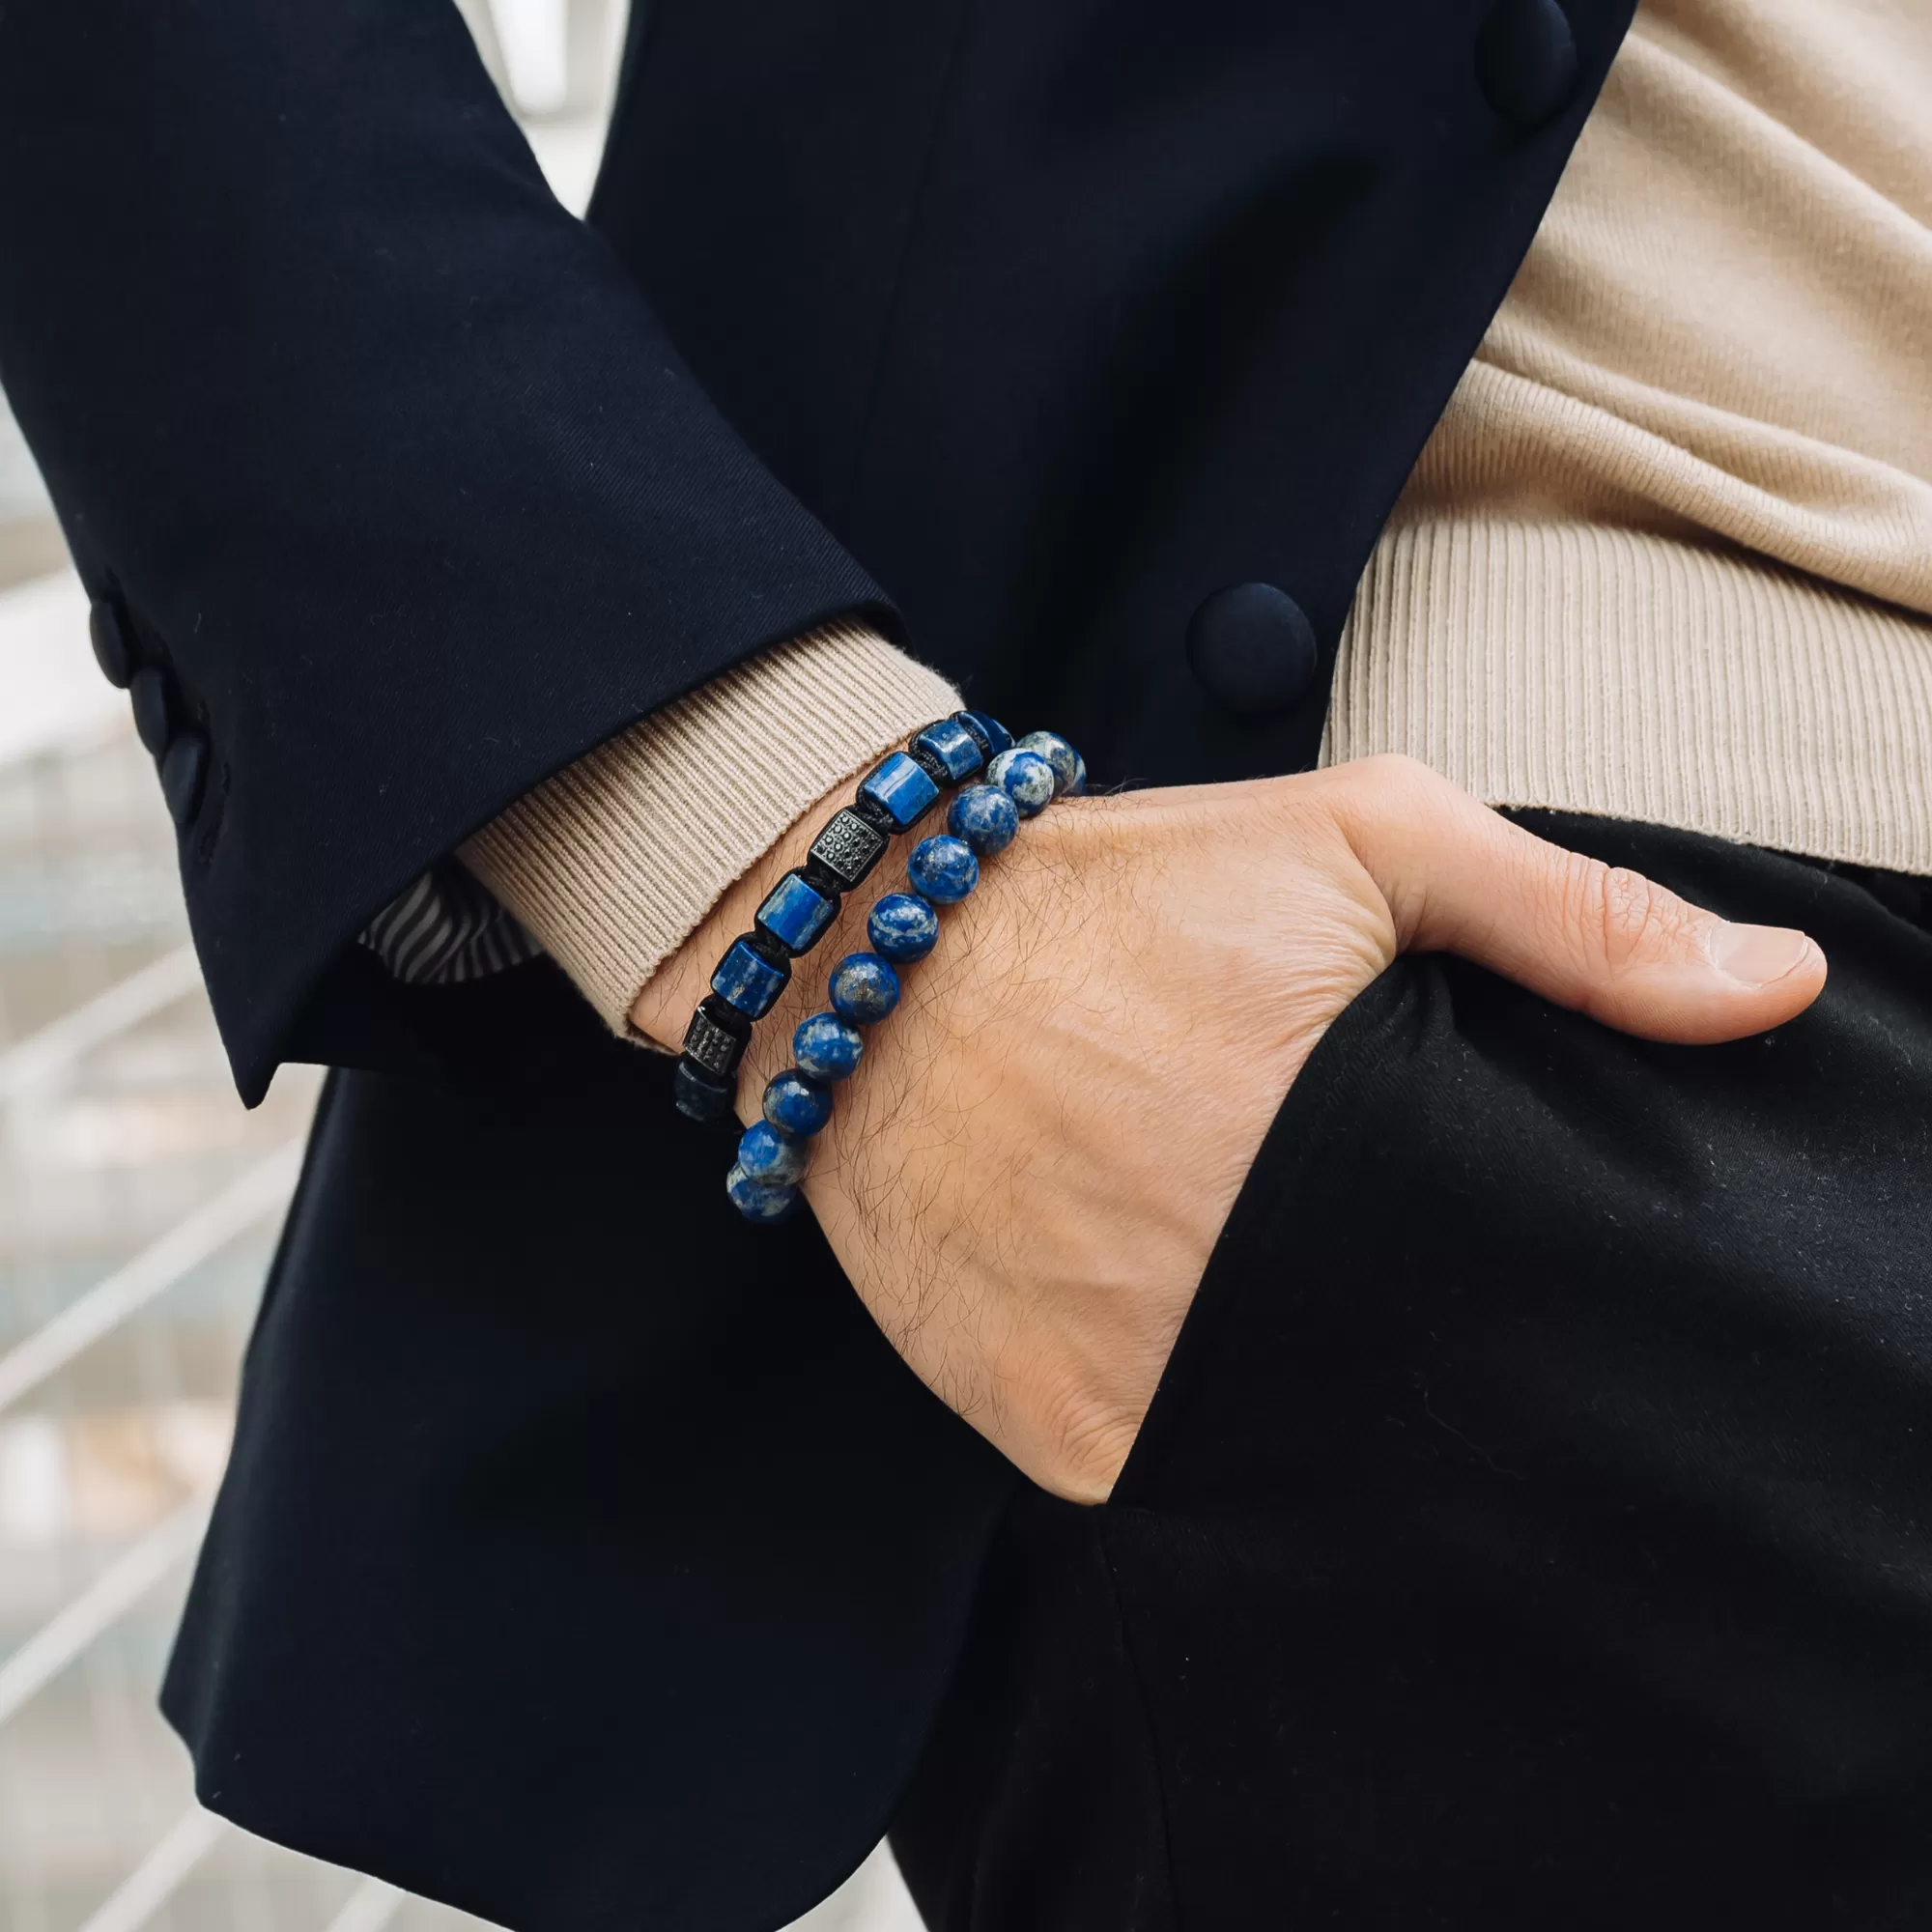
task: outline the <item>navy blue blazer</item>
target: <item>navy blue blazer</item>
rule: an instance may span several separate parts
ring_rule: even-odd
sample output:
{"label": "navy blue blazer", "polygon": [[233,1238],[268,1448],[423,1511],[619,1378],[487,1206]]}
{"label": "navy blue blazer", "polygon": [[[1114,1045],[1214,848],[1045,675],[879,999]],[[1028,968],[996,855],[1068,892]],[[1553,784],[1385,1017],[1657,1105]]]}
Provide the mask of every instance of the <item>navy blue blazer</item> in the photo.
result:
{"label": "navy blue blazer", "polygon": [[336,1065],[245,1371],[238,1443],[165,1693],[209,1804],[251,1829],[538,1932],[758,1932],[837,1883],[883,1829],[927,1732],[1012,1473],[913,1381],[868,1324],[812,1229],[741,1230],[716,1190],[717,1149],[669,1121],[665,1068],[609,1039],[545,961],[463,989],[400,986],[354,938],[396,893],[548,773],[764,645],[847,611],[885,625],[993,711],[1073,734],[1101,784],[1238,779],[1313,762],[1337,635],[1373,539],[1529,242],[1631,15],[1633,0],[653,0],[633,22],[607,159],[587,225],[556,206],[445,0],[10,0],[0,11],[0,370],[93,598],[102,668],[129,688],[177,825],[187,909],[238,1085],[251,1102],[285,1058]]}

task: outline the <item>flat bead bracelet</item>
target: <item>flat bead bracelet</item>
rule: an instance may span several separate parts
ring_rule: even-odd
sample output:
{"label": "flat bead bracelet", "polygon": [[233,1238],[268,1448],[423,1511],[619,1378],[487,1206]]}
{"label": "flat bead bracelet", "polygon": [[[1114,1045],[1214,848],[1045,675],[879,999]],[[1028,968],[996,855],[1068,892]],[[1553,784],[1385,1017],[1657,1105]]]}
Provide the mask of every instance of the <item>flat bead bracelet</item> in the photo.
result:
{"label": "flat bead bracelet", "polygon": [[755,911],[753,931],[734,939],[711,979],[711,993],[698,1005],[688,1027],[672,1083],[678,1111],[699,1122],[729,1115],[735,1101],[737,1073],[754,1023],[768,1012],[791,979],[791,962],[812,949],[835,920],[843,896],[865,882],[895,835],[910,830],[942,796],[1011,748],[1014,740],[996,720],[968,709],[925,726],[859,783],[852,805],[837,811],[810,846],[805,865],[786,872]]}
{"label": "flat bead bracelet", "polygon": [[794,1065],[774,1077],[763,1092],[762,1118],[744,1131],[726,1181],[726,1193],[742,1214],[753,1222],[774,1223],[793,1210],[810,1162],[810,1142],[833,1117],[833,1088],[856,1069],[865,1052],[864,1029],[888,1017],[900,999],[899,968],[927,956],[938,941],[940,908],[963,901],[979,884],[981,862],[1010,845],[1022,820],[1036,815],[1056,797],[1078,794],[1085,786],[1085,763],[1070,743],[1054,733],[1036,731],[997,752],[987,762],[985,781],[958,791],[948,812],[947,833],[926,838],[914,847],[906,862],[910,891],[886,895],[869,911],[867,929],[872,952],[849,953],[830,974],[830,1009],[801,1021],[793,1036]]}

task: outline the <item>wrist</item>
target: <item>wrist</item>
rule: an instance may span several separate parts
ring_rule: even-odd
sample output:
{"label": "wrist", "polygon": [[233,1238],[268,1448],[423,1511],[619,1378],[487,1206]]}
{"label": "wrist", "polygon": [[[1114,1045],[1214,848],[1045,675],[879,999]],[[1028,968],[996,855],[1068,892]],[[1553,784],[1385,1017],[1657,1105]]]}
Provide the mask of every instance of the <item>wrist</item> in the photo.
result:
{"label": "wrist", "polygon": [[[679,1048],[695,1009],[709,992],[711,976],[732,940],[752,929],[755,911],[785,872],[804,864],[811,840],[830,815],[850,801],[851,781],[846,778],[809,808],[719,899],[708,914],[638,993],[629,1011],[632,1026],[651,1041],[673,1052]],[[874,899],[889,888],[890,867],[883,863],[863,886],[842,897],[838,913],[810,954],[795,963],[793,978],[770,1014],[758,1023],[740,1082],[741,1112],[748,1099],[754,1113],[762,1083],[751,1085],[780,1040],[787,1052],[791,1030],[805,1013],[823,1004],[822,980],[829,966],[845,952],[863,948],[866,918]]]}

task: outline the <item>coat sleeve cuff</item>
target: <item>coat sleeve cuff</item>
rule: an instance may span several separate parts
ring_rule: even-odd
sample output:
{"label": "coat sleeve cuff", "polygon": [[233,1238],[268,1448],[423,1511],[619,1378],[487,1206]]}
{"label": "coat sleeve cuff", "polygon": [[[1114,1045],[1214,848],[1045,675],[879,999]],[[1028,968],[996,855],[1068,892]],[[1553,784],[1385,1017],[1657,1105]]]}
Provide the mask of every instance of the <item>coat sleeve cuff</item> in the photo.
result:
{"label": "coat sleeve cuff", "polygon": [[888,748],[962,702],[951,683],[861,625],[832,624],[767,650],[636,724],[527,793],[460,848],[464,862],[554,956],[612,1030],[636,1040],[627,1017],[639,992],[729,888],[811,805]]}

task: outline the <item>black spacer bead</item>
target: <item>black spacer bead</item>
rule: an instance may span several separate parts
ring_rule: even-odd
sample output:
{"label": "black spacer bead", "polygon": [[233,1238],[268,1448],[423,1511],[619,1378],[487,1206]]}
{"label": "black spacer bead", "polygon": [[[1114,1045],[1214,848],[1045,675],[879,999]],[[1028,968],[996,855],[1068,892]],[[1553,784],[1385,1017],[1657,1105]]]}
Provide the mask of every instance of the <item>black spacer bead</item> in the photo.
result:
{"label": "black spacer bead", "polygon": [[700,1002],[696,1010],[725,1031],[732,1034],[743,1043],[750,1040],[753,1030],[753,1023],[746,1014],[717,994],[709,994]]}
{"label": "black spacer bead", "polygon": [[808,857],[806,864],[798,869],[806,883],[820,894],[839,901],[849,889],[844,880],[815,857]]}
{"label": "black spacer bead", "polygon": [[763,926],[755,926],[753,931],[741,936],[750,950],[773,966],[788,968],[792,960],[798,956],[785,942]]}
{"label": "black spacer bead", "polygon": [[695,1121],[707,1123],[725,1118],[732,1111],[736,1091],[736,1075],[722,1079],[686,1055],[677,1062],[673,1076],[673,1096],[678,1112]]}
{"label": "black spacer bead", "polygon": [[909,744],[905,753],[942,791],[951,789],[956,781],[937,755],[924,747]]}
{"label": "black spacer bead", "polygon": [[995,755],[991,739],[970,716],[963,712],[953,715],[952,721],[960,725],[974,741],[981,753],[983,777],[983,766]]}

